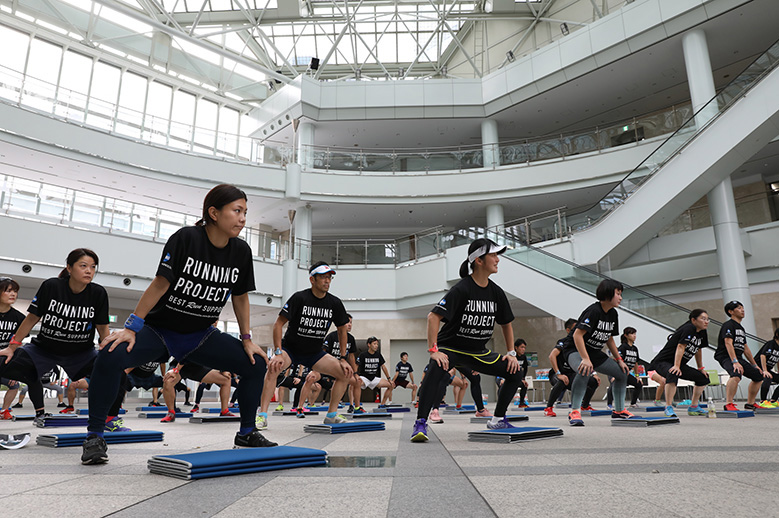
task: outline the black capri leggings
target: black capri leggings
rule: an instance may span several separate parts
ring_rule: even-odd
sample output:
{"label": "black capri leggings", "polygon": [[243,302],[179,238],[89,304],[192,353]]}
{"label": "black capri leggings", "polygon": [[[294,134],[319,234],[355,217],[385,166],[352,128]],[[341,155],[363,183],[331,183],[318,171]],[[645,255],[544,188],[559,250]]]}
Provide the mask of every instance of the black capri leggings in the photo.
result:
{"label": "black capri leggings", "polygon": [[482,393],[482,389],[480,383],[480,374],[471,369],[463,368],[458,370],[470,381],[470,391],[477,410],[481,412],[484,408]]}
{"label": "black capri leggings", "polygon": [[[89,420],[88,431],[93,432],[102,432],[112,394],[116,394],[123,370],[129,367],[134,367],[155,360],[168,352],[162,336],[148,325],[136,333],[136,341],[131,351],[127,352],[127,343],[121,343],[110,353],[107,347],[100,351],[95,362],[90,383],[89,398]],[[233,372],[241,375],[241,392],[239,399],[242,428],[254,427],[256,410],[260,400],[266,368],[264,358],[254,355],[255,365],[251,364],[239,339],[215,330],[205,335],[198,347],[181,360],[185,362],[189,361],[218,370]]]}
{"label": "black capri leggings", "polygon": [[[765,378],[761,387],[761,400],[766,400],[772,384],[776,384],[779,383],[779,374],[771,372],[772,378]],[[779,394],[779,386],[774,391],[771,397],[771,401],[777,401]]]}
{"label": "black capri leggings", "polygon": [[[626,386],[632,386],[633,388],[631,399],[631,405],[636,405],[642,390],[643,384],[640,379],[637,378],[631,374],[627,374],[627,379]],[[613,402],[613,391],[610,383],[607,393],[607,404],[612,406]]]}

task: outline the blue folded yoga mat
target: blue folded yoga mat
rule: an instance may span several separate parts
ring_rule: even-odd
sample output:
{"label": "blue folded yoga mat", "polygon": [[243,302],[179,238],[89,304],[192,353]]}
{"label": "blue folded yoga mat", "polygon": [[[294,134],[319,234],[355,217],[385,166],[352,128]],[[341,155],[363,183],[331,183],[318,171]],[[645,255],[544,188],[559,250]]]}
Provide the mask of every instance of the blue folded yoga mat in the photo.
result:
{"label": "blue folded yoga mat", "polygon": [[386,413],[384,412],[397,413],[410,412],[411,409],[407,407],[390,407],[386,408],[376,408],[372,410],[372,413]]}
{"label": "blue folded yoga mat", "polygon": [[160,405],[162,406],[140,406],[135,408],[136,411],[143,412],[150,412],[148,411],[155,412],[164,411],[166,410],[166,406],[164,405]]}
{"label": "blue folded yoga mat", "polygon": [[678,417],[659,416],[655,417],[646,417],[636,416],[628,419],[611,419],[611,424],[617,426],[632,426],[643,427],[668,424],[679,424],[680,422]]}
{"label": "blue folded yoga mat", "polygon": [[[200,411],[204,413],[221,413],[221,408],[201,408]],[[239,412],[239,408],[235,407],[229,407],[228,409],[230,412],[237,413]]]}
{"label": "blue folded yoga mat", "polygon": [[717,416],[718,418],[722,417],[727,418],[739,418],[754,417],[755,415],[754,411],[750,410],[738,410],[736,411],[717,411]]}
{"label": "blue folded yoga mat", "polygon": [[288,446],[278,446],[270,448],[247,448],[175,455],[164,455],[152,457],[148,462],[150,472],[163,475],[186,479],[197,479],[237,474],[258,472],[308,466],[326,466],[326,451],[320,450]]}
{"label": "blue folded yoga mat", "polygon": [[361,422],[352,422],[332,424],[316,424],[304,426],[303,431],[307,433],[322,433],[333,434],[357,432],[385,430],[385,423],[380,421],[363,421]]}
{"label": "blue folded yoga mat", "polygon": [[[508,419],[509,422],[529,421],[529,416],[522,414],[517,415],[508,415],[504,416]],[[490,421],[493,417],[470,417],[470,423],[485,423]]]}
{"label": "blue folded yoga mat", "polygon": [[447,405],[446,408],[447,411],[452,410],[476,411],[476,406],[474,405],[463,405],[458,409],[456,406],[452,405]]}
{"label": "blue folded yoga mat", "polygon": [[58,427],[79,426],[86,427],[89,418],[72,415],[66,416],[52,416],[44,418],[43,424],[36,423],[36,426],[40,428],[53,427]]}
{"label": "blue folded yoga mat", "polygon": [[491,430],[490,429],[468,433],[468,440],[478,442],[487,442],[510,443],[524,441],[560,437],[564,436],[561,428],[535,427],[515,427],[508,429]]}
{"label": "blue folded yoga mat", "polygon": [[546,406],[530,406],[522,408],[520,406],[519,410],[522,411],[541,411],[545,410]]}
{"label": "blue folded yoga mat", "polygon": [[222,416],[206,415],[204,416],[193,416],[189,418],[189,422],[198,424],[218,422],[240,422],[240,416],[237,415],[233,416]]}
{"label": "blue folded yoga mat", "polygon": [[612,410],[582,410],[580,415],[593,417],[596,416],[609,416],[612,414]]}
{"label": "blue folded yoga mat", "polygon": [[344,414],[345,417],[358,420],[373,419],[392,419],[394,414],[387,412],[377,412],[375,413],[349,414]]}
{"label": "blue folded yoga mat", "polygon": [[[76,409],[75,412],[76,415],[88,415],[89,411],[87,407],[83,409]],[[119,415],[127,414],[126,413],[127,411],[123,408],[119,410]],[[153,407],[156,408],[160,408],[158,407]]]}
{"label": "blue folded yoga mat", "polygon": [[[135,443],[144,442],[158,442],[163,440],[164,436],[163,432],[158,431],[135,430],[127,432],[105,432],[104,437],[107,444]],[[64,447],[81,446],[88,433],[68,433],[66,434],[41,434],[35,439],[38,445],[50,447]]]}

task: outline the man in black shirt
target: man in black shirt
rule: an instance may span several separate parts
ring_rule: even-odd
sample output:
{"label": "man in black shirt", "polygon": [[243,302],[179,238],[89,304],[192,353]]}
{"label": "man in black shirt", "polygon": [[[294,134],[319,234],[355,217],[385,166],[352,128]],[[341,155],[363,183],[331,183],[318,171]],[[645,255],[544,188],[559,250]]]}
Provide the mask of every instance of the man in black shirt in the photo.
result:
{"label": "man in black shirt", "polygon": [[[19,289],[19,284],[9,277],[0,277],[0,349],[8,347],[8,343],[13,336],[18,327],[25,318],[24,314],[12,307],[16,301]],[[0,419],[13,419],[10,408],[18,392],[19,386],[19,381],[4,378],[0,378],[0,385],[5,385],[8,389],[6,392],[0,412]]]}
{"label": "man in black shirt", "polygon": [[[332,376],[335,380],[331,393],[329,410],[324,421],[326,425],[347,422],[344,417],[337,415],[336,410],[353,372],[346,358],[348,316],[341,300],[329,293],[331,280],[336,272],[321,260],[309,268],[311,288],[293,294],[281,310],[273,327],[274,356],[269,362],[266,377],[268,389],[263,391],[260,417],[267,419],[267,409],[275,388],[275,381],[280,373],[292,363],[302,364],[321,374]],[[324,339],[332,322],[337,328],[341,355],[341,359],[337,359],[323,350]],[[285,325],[288,324],[286,333],[282,333]],[[282,349],[282,334],[284,339],[284,345]]]}
{"label": "man in black shirt", "polygon": [[[356,364],[357,345],[354,337],[351,333],[353,319],[351,315],[347,313],[348,321],[346,326],[347,340],[346,358],[354,372],[353,376],[349,379],[349,387],[345,390],[351,404],[346,412],[350,413],[354,412],[355,408],[360,406],[360,401],[361,381],[356,373],[357,369]],[[323,346],[324,350],[337,359],[341,359],[340,343],[338,339],[338,331],[336,330],[328,334],[325,338]],[[332,386],[332,378],[330,384]]]}
{"label": "man in black shirt", "polygon": [[[413,367],[408,361],[408,352],[402,352],[400,356],[400,361],[396,366],[396,372],[392,380],[393,387],[411,388],[412,392],[411,402],[416,401],[416,395],[418,386],[414,383]],[[409,384],[408,377],[411,380]]]}
{"label": "man in black shirt", "polygon": [[761,389],[761,404],[755,405],[764,408],[773,408],[777,406],[777,398],[779,395],[779,387],[774,392],[769,402],[768,399],[768,393],[772,384],[779,383],[779,375],[773,370],[779,360],[779,328],[774,333],[774,337],[763,345],[755,357],[759,367],[763,370],[764,380]]}
{"label": "man in black shirt", "polygon": [[[718,346],[714,357],[730,376],[726,386],[726,398],[725,411],[739,410],[733,400],[742,377],[745,376],[752,380],[748,388],[748,400],[745,405],[745,409],[754,409],[755,399],[763,381],[763,372],[756,363],[747,344],[745,331],[741,323],[745,315],[744,307],[739,301],[730,301],[723,307],[730,319],[722,325],[718,339]],[[748,362],[743,362],[745,357]]]}

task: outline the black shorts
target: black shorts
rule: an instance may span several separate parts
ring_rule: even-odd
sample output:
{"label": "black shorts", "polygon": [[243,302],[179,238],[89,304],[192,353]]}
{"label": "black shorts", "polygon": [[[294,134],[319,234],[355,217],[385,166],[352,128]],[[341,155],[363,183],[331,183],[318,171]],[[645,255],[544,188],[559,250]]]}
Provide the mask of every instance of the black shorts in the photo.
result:
{"label": "black shorts", "polygon": [[326,390],[331,390],[333,386],[334,382],[334,378],[331,377],[326,375],[321,375],[320,379],[318,382],[323,389]]}
{"label": "black shorts", "polygon": [[751,363],[744,361],[739,357],[740,363],[744,370],[743,375],[735,372],[734,365],[729,357],[719,362],[720,364],[730,377],[735,377],[739,378],[746,377],[756,382],[762,382],[763,377],[759,369],[752,365]]}
{"label": "black shorts", "polygon": [[[298,388],[302,386],[303,382],[300,378],[292,376],[285,376],[277,379],[277,387],[282,387],[292,389]],[[295,380],[299,380],[297,384],[295,384]]]}
{"label": "black shorts", "polygon": [[306,367],[310,368],[322,358],[328,354],[322,350],[308,355],[297,354],[286,347],[282,349],[289,355],[291,360],[292,364],[302,365]]}
{"label": "black shorts", "polygon": [[675,384],[681,379],[692,381],[699,387],[708,385],[710,380],[707,374],[686,364],[682,364],[680,367],[682,373],[680,377],[671,373],[670,368],[674,365],[669,362],[660,362],[651,365],[659,375],[665,378],[666,383]]}
{"label": "black shorts", "polygon": [[127,376],[127,383],[128,387],[134,387],[148,390],[152,388],[161,388],[163,385],[163,378],[158,375],[144,376],[146,377],[137,376],[130,372]]}
{"label": "black shorts", "polygon": [[207,368],[194,363],[187,363],[179,369],[179,373],[182,379],[186,379],[201,382],[203,379],[212,369]]}
{"label": "black shorts", "polygon": [[407,388],[407,387],[409,383],[408,379],[404,378],[399,378],[395,380],[394,385],[396,387],[398,387]]}

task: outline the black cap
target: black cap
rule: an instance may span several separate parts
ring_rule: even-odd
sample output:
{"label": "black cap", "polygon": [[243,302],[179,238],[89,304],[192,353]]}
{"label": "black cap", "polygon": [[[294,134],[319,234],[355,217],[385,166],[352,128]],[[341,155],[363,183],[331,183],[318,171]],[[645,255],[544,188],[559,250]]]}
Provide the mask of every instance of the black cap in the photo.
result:
{"label": "black cap", "polygon": [[725,314],[730,315],[730,312],[734,310],[738,307],[743,305],[742,303],[736,300],[733,300],[724,305]]}

